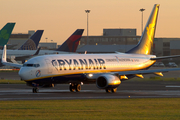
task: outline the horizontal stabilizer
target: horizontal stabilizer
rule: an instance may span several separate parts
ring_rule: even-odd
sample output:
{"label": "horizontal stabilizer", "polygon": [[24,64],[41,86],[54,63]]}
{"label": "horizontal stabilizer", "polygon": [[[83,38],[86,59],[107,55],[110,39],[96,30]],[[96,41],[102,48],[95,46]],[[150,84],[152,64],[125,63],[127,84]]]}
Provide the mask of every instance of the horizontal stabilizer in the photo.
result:
{"label": "horizontal stabilizer", "polygon": [[180,57],[180,55],[176,55],[172,56],[166,56],[153,58],[150,58],[150,60],[157,60],[164,59],[175,58]]}

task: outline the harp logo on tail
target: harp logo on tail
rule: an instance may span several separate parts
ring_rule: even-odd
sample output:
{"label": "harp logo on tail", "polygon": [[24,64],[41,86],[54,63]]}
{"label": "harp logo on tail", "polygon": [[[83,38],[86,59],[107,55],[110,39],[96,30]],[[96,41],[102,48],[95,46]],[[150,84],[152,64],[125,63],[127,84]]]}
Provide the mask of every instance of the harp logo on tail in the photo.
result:
{"label": "harp logo on tail", "polygon": [[6,41],[9,37],[9,33],[8,35],[7,30],[1,30],[0,37],[1,38],[5,39]]}
{"label": "harp logo on tail", "polygon": [[152,38],[150,37],[152,37],[154,33],[155,25],[153,22],[151,25],[150,23],[148,27],[146,27],[148,39],[149,39],[151,43],[153,42]]}

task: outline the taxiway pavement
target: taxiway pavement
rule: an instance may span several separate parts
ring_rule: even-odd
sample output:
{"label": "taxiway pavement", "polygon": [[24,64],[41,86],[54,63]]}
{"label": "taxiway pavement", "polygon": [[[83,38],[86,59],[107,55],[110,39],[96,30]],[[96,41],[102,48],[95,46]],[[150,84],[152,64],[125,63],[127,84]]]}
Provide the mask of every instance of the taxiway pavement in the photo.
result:
{"label": "taxiway pavement", "polygon": [[[117,99],[122,98],[169,98],[169,97],[173,98],[180,97],[180,80],[179,82],[165,81],[148,81],[144,82],[142,81],[126,80],[128,81],[123,81],[118,88],[117,92],[115,93],[107,93],[102,89],[98,89],[95,84],[86,84],[82,86],[82,90],[79,92],[73,92],[73,93],[69,91],[69,85],[67,84],[56,85],[54,88],[41,88],[39,89],[39,93],[32,93],[32,87],[26,86],[26,84],[0,84],[0,100],[49,100],[70,99],[109,99],[113,98]],[[0,78],[3,79],[20,80],[20,77],[18,76],[18,72],[0,72]],[[180,77],[179,71],[175,71],[173,72],[169,72],[164,74],[165,77],[172,77],[177,78],[175,77]],[[150,77],[154,75],[148,75],[150,76],[145,76],[147,77],[145,78]],[[157,69],[161,69],[159,68],[154,68]]]}
{"label": "taxiway pavement", "polygon": [[53,100],[74,99],[109,99],[130,98],[180,98],[180,82],[152,82],[144,82],[128,81],[124,81],[118,88],[117,92],[115,93],[107,93],[102,89],[98,89],[95,84],[90,84],[84,85],[82,86],[82,90],[79,92],[70,92],[69,89],[69,85],[67,84],[58,85],[53,88],[40,88],[38,93],[32,93],[32,88],[27,86],[24,84],[0,84],[0,100]]}

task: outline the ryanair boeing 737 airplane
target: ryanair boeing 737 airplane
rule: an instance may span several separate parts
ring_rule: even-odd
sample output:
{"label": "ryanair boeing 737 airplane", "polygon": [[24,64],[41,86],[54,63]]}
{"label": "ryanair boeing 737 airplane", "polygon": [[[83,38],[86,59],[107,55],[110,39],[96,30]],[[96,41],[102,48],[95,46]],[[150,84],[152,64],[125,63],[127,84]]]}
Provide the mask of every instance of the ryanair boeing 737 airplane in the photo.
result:
{"label": "ryanair boeing 737 airplane", "polygon": [[161,76],[163,76],[162,72],[173,71],[180,70],[180,68],[169,69],[147,70],[150,67],[159,59],[171,58],[176,57],[180,57],[180,55],[174,56],[157,57],[154,55],[150,55],[151,49],[153,43],[155,32],[158,13],[159,9],[159,5],[155,4],[153,8],[152,12],[145,27],[144,31],[137,46],[125,53],[107,54],[61,54],[38,56],[31,59],[22,65],[18,64],[10,63],[6,61],[6,46],[4,47],[4,51],[2,57],[2,62],[4,65],[8,65],[20,68],[19,75],[28,85],[33,87],[33,93],[38,92],[38,87],[54,87],[55,84],[62,84],[69,83],[70,87],[69,88],[71,92],[77,91],[78,93],[81,89],[81,83],[95,83],[98,88],[107,90],[105,92],[116,92],[117,88],[121,83],[121,81],[129,79],[134,77],[138,77],[143,78],[143,74],[155,74]]}

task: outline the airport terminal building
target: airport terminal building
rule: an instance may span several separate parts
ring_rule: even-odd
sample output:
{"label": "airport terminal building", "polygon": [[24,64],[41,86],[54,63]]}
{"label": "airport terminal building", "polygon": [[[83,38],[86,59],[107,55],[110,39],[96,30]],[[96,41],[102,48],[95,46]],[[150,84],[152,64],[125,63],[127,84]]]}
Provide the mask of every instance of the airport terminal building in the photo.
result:
{"label": "airport terminal building", "polygon": [[[103,29],[103,35],[101,36],[88,36],[88,38],[87,40],[87,36],[82,36],[79,47],[80,48],[76,51],[83,54],[85,50],[86,51],[89,53],[108,53],[108,50],[110,54],[111,53],[114,51],[122,52],[126,52],[127,51],[139,43],[137,42],[139,41],[141,36],[137,36],[136,33],[136,29]],[[178,49],[178,46],[180,42],[180,38],[154,38],[154,41],[152,50],[152,54],[154,54],[158,56],[166,56],[171,55],[180,54],[180,46]]]}
{"label": "airport terminal building", "polygon": [[[129,50],[139,43],[139,41],[141,36],[137,36],[136,33],[136,29],[103,29],[103,35],[99,36],[88,36],[88,38],[87,40],[87,36],[82,36],[77,51],[79,53],[85,53],[83,52],[87,51],[87,53],[114,53],[115,51],[119,52],[123,52],[123,53]],[[152,50],[152,54],[159,56],[179,55],[180,53],[180,48],[179,46],[180,42],[180,38],[154,38],[154,41]],[[16,33],[11,34],[8,44],[8,49],[16,49],[20,47],[35,31],[31,30],[27,32],[29,33],[22,33],[14,34]],[[58,47],[57,43],[53,42],[41,42],[40,41],[39,46],[41,46],[41,49],[50,49],[52,50],[57,48]],[[175,61],[179,61],[178,59]]]}
{"label": "airport terminal building", "polygon": [[[115,51],[121,52],[125,52],[132,48],[133,47],[138,44],[138,40],[139,41],[141,36],[137,36],[136,33],[136,29],[103,29],[103,35],[99,36],[88,36],[88,38],[87,40],[87,36],[82,36],[82,37],[79,44],[77,52],[82,53],[83,53],[86,51],[89,53],[112,53]],[[158,56],[162,56],[175,55],[180,54],[180,47],[178,46],[180,42],[180,38],[154,38],[153,48],[152,50],[152,54],[154,54]],[[8,49],[16,49],[20,47],[35,31],[31,30],[29,30],[28,33],[19,33],[15,34],[13,33],[10,37],[8,44]],[[41,49],[56,49],[58,46],[56,42],[41,42],[40,41],[39,46],[41,46]]]}
{"label": "airport terminal building", "polygon": [[[33,30],[29,30],[28,33],[17,33],[17,34],[15,33],[11,34],[10,38],[8,42],[8,49],[17,49],[28,40],[29,37],[35,33],[35,31]],[[52,49],[57,49],[57,43],[55,42],[40,42],[39,45],[40,48],[41,46],[41,49],[49,49],[54,50]]]}

